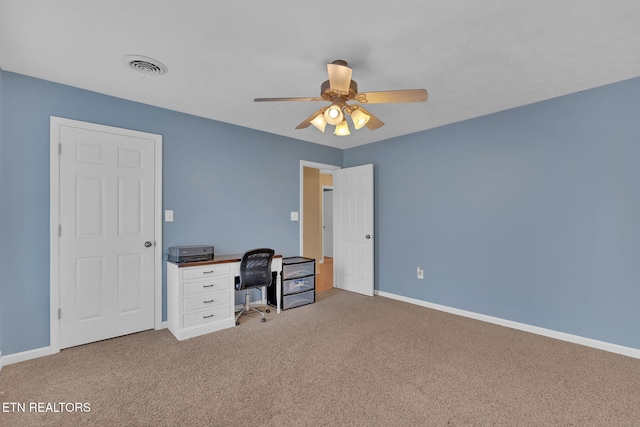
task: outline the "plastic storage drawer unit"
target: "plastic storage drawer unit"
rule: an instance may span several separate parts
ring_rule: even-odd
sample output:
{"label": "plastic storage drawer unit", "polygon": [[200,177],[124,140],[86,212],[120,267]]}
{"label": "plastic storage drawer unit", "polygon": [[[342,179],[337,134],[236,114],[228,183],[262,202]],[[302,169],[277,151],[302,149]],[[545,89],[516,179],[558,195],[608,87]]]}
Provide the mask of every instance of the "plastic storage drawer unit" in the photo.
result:
{"label": "plastic storage drawer unit", "polygon": [[[302,257],[288,257],[282,259],[282,289],[281,302],[280,306],[284,310],[297,307],[315,302],[315,260],[310,258]],[[270,305],[276,305],[276,295],[275,286],[267,287],[267,298]]]}

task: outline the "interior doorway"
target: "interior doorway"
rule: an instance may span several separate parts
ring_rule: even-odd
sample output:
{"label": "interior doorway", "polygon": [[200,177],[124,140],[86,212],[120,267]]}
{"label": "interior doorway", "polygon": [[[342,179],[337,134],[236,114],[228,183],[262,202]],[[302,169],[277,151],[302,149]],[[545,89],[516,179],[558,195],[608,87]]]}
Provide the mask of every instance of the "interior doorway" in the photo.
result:
{"label": "interior doorway", "polygon": [[[374,202],[373,163],[343,169],[337,166],[325,165],[300,161],[300,253],[316,260],[316,284],[324,285],[324,277],[331,276],[332,282],[330,286],[370,296],[374,296]],[[332,176],[333,196],[333,255],[332,272],[328,273],[326,262],[321,262],[323,258],[322,245],[314,244],[314,240],[320,243],[322,237],[321,216],[322,214],[320,172],[325,172]]]}
{"label": "interior doorway", "polygon": [[334,284],[333,253],[333,206],[332,202],[333,188],[333,172],[341,168],[338,166],[314,163],[314,162],[301,161],[300,178],[300,255],[316,260],[316,291],[321,292],[333,288]]}

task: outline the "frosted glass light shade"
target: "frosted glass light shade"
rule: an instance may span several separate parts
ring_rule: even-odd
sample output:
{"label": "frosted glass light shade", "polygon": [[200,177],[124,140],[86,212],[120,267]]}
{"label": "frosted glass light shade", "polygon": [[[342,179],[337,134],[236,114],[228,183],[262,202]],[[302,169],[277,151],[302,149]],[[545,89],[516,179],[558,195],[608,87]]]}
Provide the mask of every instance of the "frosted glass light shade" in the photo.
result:
{"label": "frosted glass light shade", "polygon": [[327,123],[324,117],[324,114],[318,114],[312,121],[311,119],[311,124],[312,124],[322,132],[324,132]]}
{"label": "frosted glass light shade", "polygon": [[343,119],[343,121],[338,124],[335,129],[334,134],[340,136],[345,136],[350,135],[349,127],[348,126],[347,121]]}
{"label": "frosted glass light shade", "polygon": [[351,112],[351,117],[353,121],[355,129],[359,129],[366,125],[368,122],[370,118],[370,116],[363,112],[359,109],[355,109],[355,110]]}

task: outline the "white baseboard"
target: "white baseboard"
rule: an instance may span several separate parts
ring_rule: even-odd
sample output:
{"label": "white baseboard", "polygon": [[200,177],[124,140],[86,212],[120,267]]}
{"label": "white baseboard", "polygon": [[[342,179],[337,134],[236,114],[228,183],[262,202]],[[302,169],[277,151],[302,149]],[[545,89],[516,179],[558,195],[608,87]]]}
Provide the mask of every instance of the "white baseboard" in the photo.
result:
{"label": "white baseboard", "polygon": [[[0,352],[0,371],[2,368],[2,366],[6,366],[12,364],[37,358],[53,354],[50,346],[40,348],[23,352],[3,356]],[[163,321],[160,329],[164,329],[168,328],[168,321]]]}
{"label": "white baseboard", "polygon": [[[640,359],[640,349],[632,348],[570,334],[539,327],[490,316],[415,299],[381,291],[375,291],[376,295],[409,303],[428,308],[494,324],[540,335],[606,351],[638,359]],[[49,346],[36,349],[3,356],[0,352],[0,372],[4,366],[45,356],[52,354]],[[167,328],[167,322],[162,322],[162,327]],[[239,310],[242,306],[240,305],[235,307]],[[261,301],[255,301],[256,304],[261,304]]]}
{"label": "white baseboard", "polygon": [[1,365],[7,366],[8,365],[41,357],[51,355],[51,347],[47,346],[48,347],[44,347],[32,350],[2,356],[1,361]]}
{"label": "white baseboard", "polygon": [[[2,368],[2,366],[6,366],[12,364],[54,354],[53,353],[50,346],[40,348],[23,352],[6,355],[4,357],[0,352],[0,371]],[[164,329],[168,328],[168,321],[163,321],[160,329]]]}
{"label": "white baseboard", "polygon": [[444,312],[474,319],[544,336],[560,340],[606,351],[640,359],[640,349],[632,348],[579,336],[548,329],[503,319],[477,313],[450,307],[429,302],[380,291],[375,291],[376,295],[409,303]]}

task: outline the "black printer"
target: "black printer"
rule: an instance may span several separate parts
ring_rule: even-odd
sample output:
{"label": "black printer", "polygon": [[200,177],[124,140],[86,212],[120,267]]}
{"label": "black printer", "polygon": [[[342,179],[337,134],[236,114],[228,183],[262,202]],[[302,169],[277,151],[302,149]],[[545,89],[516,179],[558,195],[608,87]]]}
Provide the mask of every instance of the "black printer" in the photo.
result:
{"label": "black printer", "polygon": [[176,246],[168,248],[168,261],[176,263],[184,263],[202,261],[213,260],[214,256],[214,246],[196,245],[192,246]]}

